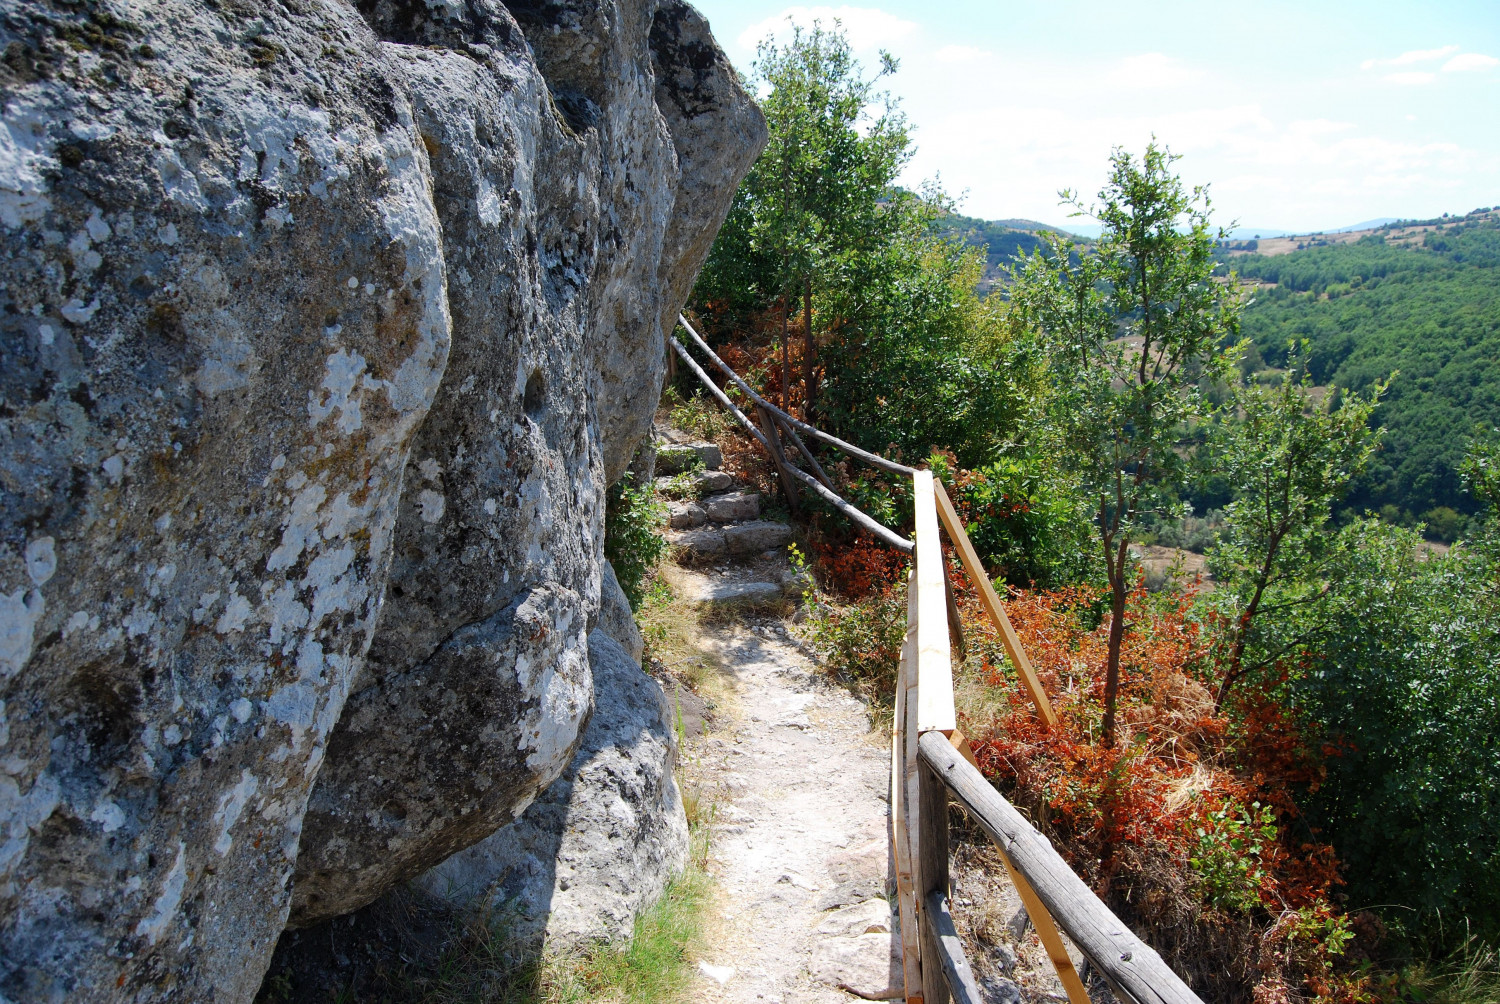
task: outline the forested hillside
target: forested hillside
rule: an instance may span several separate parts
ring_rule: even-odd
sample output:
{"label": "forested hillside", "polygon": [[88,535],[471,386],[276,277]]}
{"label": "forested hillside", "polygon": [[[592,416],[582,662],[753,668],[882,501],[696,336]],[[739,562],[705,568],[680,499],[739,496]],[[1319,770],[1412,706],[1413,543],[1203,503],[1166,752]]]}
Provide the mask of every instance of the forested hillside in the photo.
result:
{"label": "forested hillside", "polygon": [[1285,255],[1233,255],[1226,264],[1243,278],[1264,283],[1243,315],[1243,330],[1266,365],[1284,366],[1289,339],[1310,341],[1309,367],[1315,382],[1362,391],[1397,372],[1388,392],[1371,418],[1373,425],[1386,427],[1385,439],[1368,470],[1354,484],[1344,505],[1354,510],[1375,510],[1404,523],[1424,517],[1446,536],[1455,521],[1443,509],[1472,514],[1479,503],[1465,491],[1458,470],[1475,427],[1500,425],[1500,212],[1477,211],[1468,215],[1421,225],[1389,225],[1351,243],[1310,246]]}
{"label": "forested hillside", "polygon": [[1043,247],[1043,235],[1047,233],[1061,234],[1065,232],[1031,220],[1015,219],[988,221],[955,213],[942,218],[936,225],[936,232],[944,238],[955,239],[969,247],[983,249],[985,258],[980,290],[982,294],[987,294],[994,285],[1002,282],[1014,258],[1019,255],[1026,256]]}

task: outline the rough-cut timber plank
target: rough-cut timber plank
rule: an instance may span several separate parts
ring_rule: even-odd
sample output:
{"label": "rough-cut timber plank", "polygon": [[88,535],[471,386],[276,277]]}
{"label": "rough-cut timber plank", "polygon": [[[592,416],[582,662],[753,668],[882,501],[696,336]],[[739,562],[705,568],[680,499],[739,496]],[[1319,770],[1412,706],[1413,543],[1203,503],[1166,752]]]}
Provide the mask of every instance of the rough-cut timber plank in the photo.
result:
{"label": "rough-cut timber plank", "polygon": [[925,1004],[948,1004],[949,990],[942,963],[943,949],[938,939],[938,929],[928,911],[933,895],[939,895],[946,899],[949,889],[948,789],[941,778],[926,763],[919,763],[917,781],[919,794],[918,839],[914,849],[915,879],[920,912],[919,929],[923,997]]}
{"label": "rough-cut timber plank", "polygon": [[984,1004],[972,970],[968,963],[951,914],[947,894],[935,891],[927,895],[926,923],[933,928],[933,939],[937,944],[943,974],[955,1004]]}
{"label": "rough-cut timber plank", "polygon": [[906,712],[906,690],[914,642],[914,629],[909,623],[898,669],[892,727],[892,769],[890,785],[890,803],[891,827],[902,957],[904,984],[909,1002],[914,992],[920,1000],[921,975],[917,931],[918,922],[907,831],[905,777],[905,732],[903,725]]}
{"label": "rough-cut timber plank", "polygon": [[1058,722],[1055,713],[994,588],[941,482],[936,481],[934,491],[939,515],[969,574],[978,589],[982,604],[1001,635],[1002,643],[1012,663],[1015,666],[1041,721],[1050,728]]}
{"label": "rough-cut timber plank", "polygon": [[965,761],[943,735],[928,732],[918,739],[922,764],[934,771],[996,843],[1050,914],[1124,999],[1140,1004],[1204,1004],[1199,997],[1083,884],[1048,842],[974,767]]}
{"label": "rough-cut timber plank", "polygon": [[1002,849],[1001,856],[1009,876],[1018,893],[1037,932],[1039,938],[1068,997],[1070,1004],[1091,1004],[1091,999],[1069,956],[1053,919],[1025,878],[1017,871]]}
{"label": "rough-cut timber plank", "polygon": [[938,731],[949,732],[956,727],[948,617],[944,584],[943,561],[934,493],[934,479],[931,471],[918,471],[913,475],[916,549],[916,573],[913,585],[917,592],[918,622],[917,649],[917,705],[918,732]]}

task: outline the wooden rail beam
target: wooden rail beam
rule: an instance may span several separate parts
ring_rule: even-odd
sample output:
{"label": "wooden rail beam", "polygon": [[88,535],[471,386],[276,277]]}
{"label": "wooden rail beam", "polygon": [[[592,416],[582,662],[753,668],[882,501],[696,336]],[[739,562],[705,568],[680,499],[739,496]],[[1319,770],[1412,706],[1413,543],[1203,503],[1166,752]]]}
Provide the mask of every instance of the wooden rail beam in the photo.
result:
{"label": "wooden rail beam", "polygon": [[933,928],[931,941],[935,944],[947,990],[957,1004],[984,1004],[984,999],[980,992],[972,970],[968,963],[952,917],[947,893],[934,891],[927,896],[926,923]]}
{"label": "wooden rail beam", "polygon": [[766,407],[795,428],[806,434],[817,438],[869,463],[895,473],[909,475],[916,473],[914,469],[859,448],[797,419],[793,416],[762,398],[729,367],[707,344],[682,314],[678,321],[697,346],[757,405]]}
{"label": "wooden rail beam", "polygon": [[974,767],[962,758],[945,736],[928,732],[917,740],[922,764],[936,774],[998,846],[1019,875],[1028,883],[1046,912],[1050,914],[1123,1000],[1137,1004],[1204,1004],[1156,952],[1144,943],[1091,892],[1049,843]]}
{"label": "wooden rail beam", "polygon": [[956,726],[956,713],[953,695],[950,641],[942,555],[934,495],[934,477],[930,471],[918,471],[913,475],[915,516],[916,568],[914,583],[918,598],[917,679],[917,730],[919,734],[931,731],[951,732]]}
{"label": "wooden rail beam", "polygon": [[[913,543],[897,534],[843,499],[812,476],[795,467],[787,466],[787,470],[791,476],[805,483],[826,501],[868,532],[893,548],[910,555],[914,549]],[[667,341],[671,347],[723,407],[733,415],[769,455],[771,450],[771,445],[765,434],[731,401],[675,338],[669,337]]]}
{"label": "wooden rail beam", "polygon": [[1039,718],[1049,729],[1057,724],[1057,718],[1038,676],[1034,670],[980,559],[941,482],[934,481],[934,493],[940,518],[971,579],[978,590],[982,605],[999,632],[1006,652],[1031,700]]}

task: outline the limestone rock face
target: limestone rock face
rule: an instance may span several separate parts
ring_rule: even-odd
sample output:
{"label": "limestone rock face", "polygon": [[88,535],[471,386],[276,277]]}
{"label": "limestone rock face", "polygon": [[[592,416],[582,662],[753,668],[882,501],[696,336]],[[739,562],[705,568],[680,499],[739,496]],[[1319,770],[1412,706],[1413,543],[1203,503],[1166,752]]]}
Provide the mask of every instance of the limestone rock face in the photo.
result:
{"label": "limestone rock face", "polygon": [[[712,236],[764,133],[760,117],[721,58],[708,67],[703,97],[720,103],[684,111],[678,104],[693,92],[658,88],[654,64],[674,53],[671,37],[651,45],[653,23],[692,21],[673,5],[600,1],[514,6],[518,21],[432,13],[425,2],[381,0],[371,17],[377,31],[402,44],[419,124],[430,146],[444,234],[456,243],[449,264],[454,346],[448,373],[413,449],[384,613],[360,687],[336,732],[306,820],[290,922],[301,925],[353,910],[513,820],[568,764],[591,699],[586,636],[599,607],[604,486],[622,474],[646,434],[662,376],[662,316],[675,317],[708,248],[700,241],[666,240],[682,211]],[[692,123],[693,159],[684,170],[668,123]],[[523,59],[501,60],[502,41],[525,39],[541,73]],[[531,603],[549,611],[533,624],[515,620]],[[486,192],[510,191],[486,220]],[[705,187],[693,170],[717,179]]]}
{"label": "limestone rock face", "polygon": [[674,315],[765,129],[695,14],[674,0],[427,4],[418,0],[305,3],[0,0],[0,240],[6,254],[0,338],[0,998],[31,1001],[249,1001],[296,892],[304,918],[350,909],[507,823],[570,762],[594,696],[586,636],[599,607],[603,491],[644,436],[661,381],[661,318]]}
{"label": "limestone rock face", "polygon": [[644,640],[636,623],[626,595],[617,578],[611,563],[606,560],[603,564],[601,591],[601,602],[598,620],[598,629],[616,641],[624,650],[631,660],[639,664],[644,654]]}
{"label": "limestone rock face", "polygon": [[581,744],[566,772],[515,822],[443,862],[418,880],[424,890],[466,907],[478,899],[515,917],[511,932],[523,938],[545,937],[553,943],[579,943],[597,939],[616,940],[629,936],[636,913],[659,897],[670,878],[686,864],[688,831],[680,795],[671,772],[675,752],[671,722],[660,686],[609,636],[597,629],[588,639],[598,701]]}
{"label": "limestone rock face", "polygon": [[249,999],[284,920],[305,801],[373,632],[386,577],[406,455],[442,378],[451,340],[442,231],[429,188],[429,155],[389,60],[352,6],[319,3],[294,16],[278,5],[237,4],[232,15],[190,0],[160,0],[147,21],[127,7],[9,2],[0,25],[0,48],[18,57],[0,70],[0,238],[5,256],[0,323],[0,744],[0,995],[35,1001]]}

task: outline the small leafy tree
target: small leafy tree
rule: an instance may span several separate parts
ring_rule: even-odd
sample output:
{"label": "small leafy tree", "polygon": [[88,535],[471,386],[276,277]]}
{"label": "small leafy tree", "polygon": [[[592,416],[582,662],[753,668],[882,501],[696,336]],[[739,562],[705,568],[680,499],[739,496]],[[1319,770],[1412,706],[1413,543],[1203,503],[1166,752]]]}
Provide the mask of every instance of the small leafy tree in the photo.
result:
{"label": "small leafy tree", "polygon": [[[1246,661],[1246,650],[1253,637],[1258,616],[1275,610],[1263,604],[1284,584],[1309,577],[1330,554],[1333,537],[1327,526],[1333,505],[1341,499],[1351,479],[1364,469],[1375,449],[1379,434],[1371,431],[1368,420],[1387,384],[1379,382],[1368,396],[1347,392],[1334,409],[1331,394],[1314,403],[1305,345],[1290,352],[1289,372],[1276,387],[1253,383],[1240,389],[1234,398],[1235,414],[1224,426],[1218,466],[1238,495],[1225,509],[1226,533],[1210,557],[1213,571],[1233,598],[1224,670],[1215,700],[1219,708],[1236,682],[1268,660]],[[1297,589],[1282,594],[1290,602],[1296,602]]]}
{"label": "small leafy tree", "polygon": [[1218,348],[1239,331],[1239,298],[1233,285],[1214,281],[1214,245],[1226,232],[1209,230],[1209,196],[1202,186],[1188,191],[1170,169],[1176,158],[1152,141],[1139,161],[1120,148],[1112,154],[1110,174],[1097,208],[1089,209],[1070,191],[1061,192],[1064,203],[1101,221],[1104,232],[1091,252],[1056,234],[1019,266],[1012,297],[1023,318],[1038,328],[1049,351],[1051,383],[1049,418],[1053,439],[1089,498],[1110,590],[1111,614],[1104,697],[1103,742],[1112,746],[1130,570],[1129,547],[1142,514],[1169,509],[1184,461],[1179,452],[1186,422],[1203,411],[1199,385],[1226,377],[1233,359]]}
{"label": "small leafy tree", "polygon": [[752,81],[765,90],[761,103],[770,131],[769,143],[741,187],[699,281],[697,299],[727,303],[774,302],[780,307],[783,404],[788,404],[792,381],[788,345],[789,315],[800,298],[804,333],[803,376],[807,412],[815,399],[813,295],[835,269],[832,261],[854,248],[879,245],[894,222],[882,211],[896,178],[912,155],[906,119],[888,93],[876,90],[877,81],[897,71],[897,61],[882,51],[880,68],[874,77],[866,77],[837,20],[831,30],[816,21],[810,31],[794,25],[791,39],[783,46],[768,38],[760,44]]}

